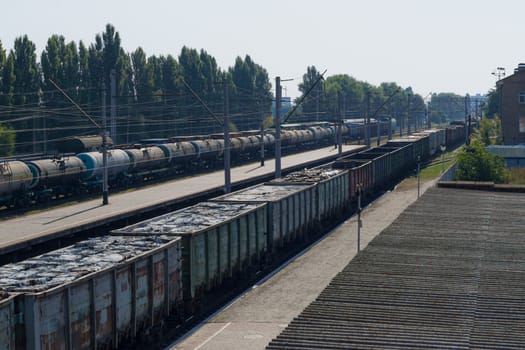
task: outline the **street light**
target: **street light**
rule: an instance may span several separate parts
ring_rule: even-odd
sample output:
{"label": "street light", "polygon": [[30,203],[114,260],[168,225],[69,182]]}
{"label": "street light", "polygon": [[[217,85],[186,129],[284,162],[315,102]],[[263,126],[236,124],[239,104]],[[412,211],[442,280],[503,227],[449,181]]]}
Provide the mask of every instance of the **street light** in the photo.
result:
{"label": "street light", "polygon": [[411,133],[410,120],[410,108],[411,98],[412,96],[410,92],[408,92],[407,95],[407,133],[408,137]]}
{"label": "street light", "polygon": [[361,230],[362,226],[363,226],[361,218],[362,207],[361,206],[361,198],[363,190],[361,182],[357,185],[357,194],[358,198],[357,209],[358,218],[357,223],[357,253],[361,252],[360,251]]}
{"label": "street light", "polygon": [[418,200],[420,196],[420,174],[421,158],[419,155],[417,158],[417,196]]}
{"label": "street light", "polygon": [[491,73],[493,75],[496,77],[497,77],[498,82],[503,76],[504,78],[506,74],[505,69],[504,67],[497,67],[496,70]]}

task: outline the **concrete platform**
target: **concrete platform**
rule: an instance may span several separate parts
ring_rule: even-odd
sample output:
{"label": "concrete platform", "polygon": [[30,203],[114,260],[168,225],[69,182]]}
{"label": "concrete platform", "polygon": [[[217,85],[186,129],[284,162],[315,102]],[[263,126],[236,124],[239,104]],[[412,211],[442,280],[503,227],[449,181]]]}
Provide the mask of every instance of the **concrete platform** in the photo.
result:
{"label": "concrete platform", "polygon": [[[192,334],[168,347],[168,349],[189,350],[219,350],[264,349],[273,338],[280,334],[282,330],[314,300],[329,283],[353,258],[357,252],[357,217],[354,216],[336,229],[328,236],[267,280],[258,285],[194,330]],[[377,235],[392,222],[413,202],[417,199],[417,182],[412,178],[404,181],[393,191],[386,194],[367,207],[362,213],[361,250]],[[422,193],[434,184],[433,180],[422,184]]]}
{"label": "concrete platform", "polygon": [[[171,181],[165,183],[118,194],[111,194],[110,188],[109,205],[101,206],[102,198],[28,214],[22,216],[1,221],[0,230],[0,255],[28,247],[54,238],[71,235],[77,232],[107,224],[120,219],[131,217],[140,213],[153,212],[183,199],[192,197],[199,193],[213,193],[221,190],[224,186],[224,171],[215,172]],[[332,146],[316,150],[287,156],[282,158],[282,171],[300,167],[307,167],[311,161],[324,159],[328,161],[337,157],[338,153]],[[261,167],[259,162],[233,168],[231,174],[232,185],[250,179],[269,177],[275,172],[275,160],[265,161],[265,166]],[[351,145],[344,145],[343,153],[351,153],[363,148],[363,146]]]}

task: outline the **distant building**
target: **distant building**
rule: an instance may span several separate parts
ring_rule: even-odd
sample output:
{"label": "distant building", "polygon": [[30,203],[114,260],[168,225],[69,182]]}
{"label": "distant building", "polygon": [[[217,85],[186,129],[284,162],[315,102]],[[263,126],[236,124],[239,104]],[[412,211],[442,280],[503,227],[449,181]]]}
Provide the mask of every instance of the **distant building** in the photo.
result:
{"label": "distant building", "polygon": [[521,145],[508,146],[508,145],[491,145],[487,147],[488,151],[495,155],[502,157],[504,160],[507,168],[521,167],[525,167],[525,146]]}
{"label": "distant building", "polygon": [[520,63],[512,75],[498,81],[497,86],[500,98],[500,115],[502,126],[503,145],[513,145],[525,143],[525,64]]}

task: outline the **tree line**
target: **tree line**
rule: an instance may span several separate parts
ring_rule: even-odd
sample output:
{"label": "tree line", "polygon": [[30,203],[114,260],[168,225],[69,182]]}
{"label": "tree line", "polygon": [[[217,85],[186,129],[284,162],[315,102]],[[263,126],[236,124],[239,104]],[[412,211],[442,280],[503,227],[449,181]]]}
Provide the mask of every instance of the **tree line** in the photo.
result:
{"label": "tree line", "polygon": [[[67,41],[62,35],[51,35],[42,53],[37,55],[35,45],[26,35],[15,39],[13,49],[7,52],[0,43],[0,156],[12,153],[44,151],[51,141],[65,136],[94,134],[99,132],[57,89],[52,82],[56,84],[87,113],[101,123],[101,105],[106,104],[109,117],[111,74],[114,70],[116,85],[116,107],[117,143],[133,143],[140,139],[207,134],[221,132],[221,128],[208,111],[219,117],[224,114],[225,86],[228,86],[230,125],[231,130],[249,130],[271,126],[272,86],[266,69],[252,60],[251,56],[237,57],[233,65],[225,70],[218,67],[216,59],[205,51],[183,47],[177,57],[148,55],[140,47],[129,53],[122,48],[120,35],[112,25],[108,24],[103,32],[95,36],[95,41],[88,45],[82,42]],[[343,74],[337,74],[322,80],[308,95],[291,122],[310,121],[332,121],[338,118],[353,118],[371,115],[378,117],[390,116],[411,125],[422,122],[426,112],[424,99],[409,88],[402,88],[394,83],[384,83],[377,87]],[[305,94],[320,75],[314,66],[308,68],[298,89]],[[432,112],[431,119],[443,118],[437,110]],[[209,108],[204,108],[195,95]]]}
{"label": "tree line", "polygon": [[[331,76],[317,84],[303,104],[302,110],[304,119],[316,120],[324,115],[331,115],[332,117],[355,118],[371,115],[377,118],[386,117],[394,117],[399,124],[407,128],[410,123],[411,128],[415,126],[422,127],[426,122],[429,117],[432,124],[443,124],[453,120],[465,120],[464,97],[453,93],[430,93],[426,96],[422,96],[413,92],[411,87],[403,88],[393,82],[385,82],[376,87],[366,82],[359,81],[346,74],[339,74]],[[303,76],[303,80],[299,85],[299,90],[303,93],[309,91],[320,74],[315,66],[311,66]]]}
{"label": "tree line", "polygon": [[[214,58],[205,51],[183,47],[178,57],[147,55],[141,47],[130,53],[123,50],[119,33],[108,23],[104,33],[95,36],[95,42],[88,46],[83,43],[67,42],[63,36],[57,35],[50,37],[38,60],[35,44],[26,36],[15,39],[14,49],[7,53],[0,41],[0,123],[4,130],[14,130],[18,152],[42,148],[42,144],[64,136],[98,133],[97,129],[54,87],[55,83],[88,114],[101,123],[102,90],[106,92],[106,103],[109,112],[110,97],[110,76],[112,69],[116,76],[117,127],[118,131],[116,143],[126,143],[149,137],[167,137],[189,134],[205,134],[221,130],[220,125],[211,118],[197,101],[194,92],[217,115],[223,115],[223,85],[229,85],[229,103],[233,126],[244,129],[259,128],[263,115],[270,110],[272,100],[271,85],[266,70],[247,55],[243,58],[237,57],[232,67],[222,71]],[[194,93],[189,92],[185,85],[190,86]]]}

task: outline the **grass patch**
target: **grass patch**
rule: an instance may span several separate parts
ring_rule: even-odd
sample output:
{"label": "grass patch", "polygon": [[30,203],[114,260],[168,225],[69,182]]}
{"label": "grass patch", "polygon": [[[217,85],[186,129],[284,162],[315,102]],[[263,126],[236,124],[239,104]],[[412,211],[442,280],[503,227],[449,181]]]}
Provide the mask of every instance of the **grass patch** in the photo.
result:
{"label": "grass patch", "polygon": [[507,181],[506,183],[514,185],[525,185],[525,168],[519,168],[515,167],[508,170],[507,171]]}

